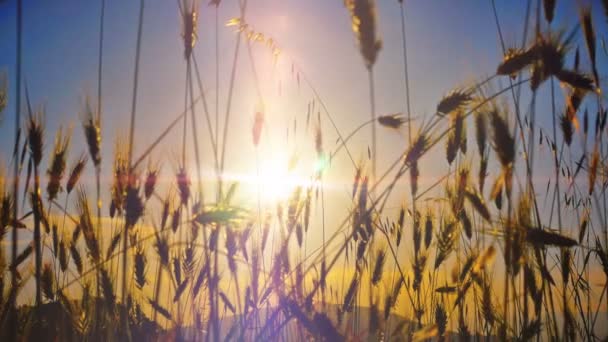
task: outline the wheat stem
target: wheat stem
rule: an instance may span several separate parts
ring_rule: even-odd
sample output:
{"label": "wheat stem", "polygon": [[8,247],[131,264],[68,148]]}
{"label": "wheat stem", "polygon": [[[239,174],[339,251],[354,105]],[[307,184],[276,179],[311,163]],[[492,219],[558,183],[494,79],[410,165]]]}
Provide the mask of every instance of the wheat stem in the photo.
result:
{"label": "wheat stem", "polygon": [[[99,37],[98,66],[97,98],[97,121],[101,127],[102,107],[102,88],[103,52],[104,30],[105,6],[106,0],[101,0],[100,19]],[[101,165],[96,167],[96,203],[98,220],[97,221],[97,234],[100,240],[100,245],[103,246],[103,235],[101,231],[102,220],[101,213],[101,191],[100,187],[101,169]]]}
{"label": "wheat stem", "polygon": [[369,85],[370,109],[370,115],[372,123],[372,178],[375,182],[376,178],[377,164],[377,149],[376,126],[375,98],[375,95],[373,69],[371,67],[368,69]]}
{"label": "wheat stem", "polygon": [[139,84],[139,67],[141,47],[142,34],[143,28],[144,6],[145,0],[140,0],[139,16],[136,46],[135,63],[134,73],[133,80],[134,78],[132,100],[129,135],[128,158],[129,172],[133,171],[132,170],[132,159],[134,143],[135,127],[135,120],[137,108],[138,82]]}
{"label": "wheat stem", "polygon": [[[215,104],[215,137],[219,132],[219,93],[220,89],[219,72],[220,68],[219,55],[219,2],[215,9],[215,70],[215,81],[216,85]],[[217,146],[214,146],[214,153],[216,156],[216,165],[217,163]],[[197,73],[198,75],[198,67],[196,67]]]}
{"label": "wheat stem", "polygon": [[[241,41],[241,32],[237,33],[236,44],[234,52],[233,61],[228,91],[228,96],[226,108],[226,113],[224,121],[223,136],[221,144],[222,148],[219,171],[220,169],[220,180],[218,186],[218,200],[222,195],[222,174],[224,170],[225,155],[228,133],[228,126],[231,112],[231,108],[234,85],[236,75],[237,65]],[[247,0],[238,2],[241,10],[241,20],[244,20],[246,11]]]}

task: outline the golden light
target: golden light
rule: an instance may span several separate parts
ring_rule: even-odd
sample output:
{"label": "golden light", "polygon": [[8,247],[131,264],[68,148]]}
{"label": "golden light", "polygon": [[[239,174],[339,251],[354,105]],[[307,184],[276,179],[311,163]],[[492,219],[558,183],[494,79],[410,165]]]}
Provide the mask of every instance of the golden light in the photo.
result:
{"label": "golden light", "polygon": [[263,204],[271,204],[286,200],[298,186],[306,186],[309,182],[306,178],[298,174],[297,170],[293,169],[289,170],[288,160],[285,158],[275,158],[263,159],[259,161],[259,175],[255,176],[254,185],[259,191],[260,199]]}
{"label": "golden light", "polygon": [[267,207],[271,207],[282,201],[288,200],[290,196],[297,187],[306,188],[312,184],[312,175],[314,171],[312,167],[306,170],[299,170],[302,169],[293,166],[294,162],[284,154],[278,154],[276,155],[260,155],[258,159],[257,165],[250,168],[247,173],[232,177],[233,179],[241,184],[247,198],[259,200],[261,205]]}

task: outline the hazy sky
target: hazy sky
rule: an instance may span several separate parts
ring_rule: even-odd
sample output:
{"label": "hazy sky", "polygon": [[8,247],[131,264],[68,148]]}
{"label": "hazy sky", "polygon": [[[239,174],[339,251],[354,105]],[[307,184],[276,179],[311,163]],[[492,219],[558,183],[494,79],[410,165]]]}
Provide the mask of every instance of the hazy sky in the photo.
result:
{"label": "hazy sky", "polygon": [[[274,38],[283,52],[275,68],[268,49],[253,45],[253,55],[262,88],[268,125],[262,139],[260,159],[273,161],[293,154],[314,155],[314,146],[310,134],[304,131],[307,104],[314,96],[303,83],[299,87],[291,72],[292,61],[305,74],[323,99],[342,133],[346,134],[369,117],[368,79],[350,27],[349,15],[340,0],[249,0],[247,22],[256,30]],[[48,142],[47,149],[51,148],[52,135],[60,124],[74,126],[72,157],[85,150],[78,118],[84,96],[88,94],[95,101],[97,90],[97,62],[100,1],[69,0],[48,2],[26,1],[24,7],[23,75],[34,103],[46,105]],[[432,114],[440,97],[456,86],[468,85],[493,73],[502,55],[490,1],[434,1],[406,0],[406,24],[413,117],[422,118]],[[148,0],[145,7],[136,130],[135,155],[140,153],[184,107],[185,64],[180,33],[180,20],[175,0]],[[107,0],[105,42],[103,61],[103,143],[104,173],[109,178],[114,140],[118,133],[126,134],[130,115],[135,47],[139,1]],[[377,114],[404,112],[404,90],[399,8],[397,0],[380,0],[379,5],[379,30],[383,45],[375,69]],[[250,59],[244,47],[239,57],[227,157],[228,173],[254,175],[254,151],[250,133],[255,109],[259,104],[252,76]],[[0,128],[0,143],[7,147],[0,151],[4,160],[8,160],[13,140],[15,47],[15,0],[0,2],[0,67],[8,70],[11,88],[10,101]],[[215,63],[214,34],[215,10],[204,2],[200,5],[199,40],[195,48],[213,116],[215,106]],[[224,0],[219,9],[220,34],[219,87],[220,117],[224,118],[227,89],[236,37],[233,28],[224,27],[225,21],[240,15],[235,1]],[[510,46],[521,44],[527,1],[497,1],[499,18],[506,41]],[[406,135],[380,129],[380,165],[387,164],[406,149]],[[180,150],[181,124],[153,155],[163,161],[165,175],[172,177]],[[340,196],[347,196],[353,172],[343,153],[335,161],[328,178],[335,183]],[[558,1],[554,27],[571,28],[578,22],[576,1]],[[422,175],[430,179],[448,170],[442,148],[438,148],[437,158],[429,162],[433,167]],[[365,156],[369,132],[365,130],[353,139],[351,147],[356,158]],[[606,33],[606,18],[602,15],[600,1],[593,1],[594,19],[599,37]],[[330,150],[335,146],[336,134],[325,118],[323,124],[325,149]],[[298,119],[298,138],[285,145],[285,130]],[[538,103],[541,123],[548,125],[551,115],[540,115],[549,108],[546,103]],[[198,105],[200,136],[207,143],[207,130]],[[211,153],[208,147],[203,150],[203,161],[211,173]],[[599,48],[600,74],[605,71],[606,57]],[[588,58],[581,38],[581,58]]]}

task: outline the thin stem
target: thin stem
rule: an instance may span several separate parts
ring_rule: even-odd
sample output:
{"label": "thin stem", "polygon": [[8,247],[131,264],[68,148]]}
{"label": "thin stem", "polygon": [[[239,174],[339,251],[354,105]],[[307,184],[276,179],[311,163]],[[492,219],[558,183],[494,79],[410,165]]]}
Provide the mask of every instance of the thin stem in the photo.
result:
{"label": "thin stem", "polygon": [[103,52],[104,30],[105,4],[105,0],[101,0],[100,21],[99,39],[98,68],[97,96],[97,111],[98,115],[101,115],[102,105],[102,80],[103,72],[102,74],[103,66],[102,60],[103,56]]}
{"label": "thin stem", "polygon": [[[135,126],[135,119],[137,107],[138,76],[139,72],[139,67],[144,13],[144,0],[140,0],[139,19],[137,35],[135,60],[134,77],[133,91],[130,128],[129,137],[128,155],[129,175],[130,178],[133,171],[132,164],[132,156],[134,144]],[[128,227],[125,221],[123,236],[122,284],[121,301],[124,307],[124,325],[128,339],[130,340],[131,338],[129,326],[129,321],[127,315],[126,297],[127,285],[127,258],[128,236]]]}
{"label": "thin stem", "polygon": [[[370,119],[362,123],[349,133],[350,134],[343,139],[340,139],[341,141],[340,145],[337,146],[335,150],[331,153],[330,154],[329,160],[332,160],[342,148],[346,148],[346,145],[349,140],[357,133],[363,128],[375,121],[372,119]],[[357,166],[354,162],[354,159],[352,164],[356,167]]]}
{"label": "thin stem", "polygon": [[37,204],[31,204],[34,206],[39,208],[34,210],[34,232],[35,254],[35,285],[36,295],[35,299],[36,306],[42,305],[41,288],[41,272],[42,262],[41,237],[40,226],[41,212],[40,214],[42,204],[39,198],[40,190],[40,186],[39,169],[38,165],[34,165],[34,180],[35,178],[33,200],[40,202]]}
{"label": "thin stem", "polygon": [[[224,122],[222,143],[221,141],[222,148],[220,166],[220,181],[218,185],[218,199],[221,198],[222,190],[222,177],[221,173],[224,171],[225,155],[228,133],[228,127],[231,111],[232,98],[237,67],[239,53],[241,42],[241,32],[237,33],[236,43],[233,59],[230,81],[228,91],[228,97],[226,109],[226,113]],[[244,20],[247,1],[240,1],[241,13],[241,19]]]}
{"label": "thin stem", "polygon": [[376,178],[377,164],[377,149],[376,126],[375,99],[373,70],[371,67],[368,69],[369,83],[370,109],[370,115],[372,123],[372,178],[375,182]]}
{"label": "thin stem", "polygon": [[135,125],[135,119],[137,107],[138,78],[142,35],[143,24],[144,10],[144,6],[145,0],[140,0],[139,20],[138,27],[136,47],[135,63],[134,74],[134,80],[132,102],[131,115],[129,136],[128,157],[128,164],[130,167],[130,172],[132,169],[132,156],[134,143]]}
{"label": "thin stem", "polygon": [[[216,137],[219,131],[219,92],[220,88],[219,73],[220,66],[219,59],[219,2],[217,2],[215,10],[215,65],[216,63],[215,72],[216,93],[215,100],[215,131]],[[214,152],[217,155],[217,147]],[[216,160],[217,163],[217,156]]]}
{"label": "thin stem", "polygon": [[[101,0],[100,22],[99,39],[98,68],[97,100],[97,120],[100,126],[101,125],[102,109],[102,93],[103,59],[104,22],[105,14],[105,0]],[[103,236],[101,233],[101,205],[102,207],[101,198],[100,180],[101,176],[101,164],[96,169],[96,203],[98,220],[97,221],[97,234],[100,240],[101,247],[103,245]]]}
{"label": "thin stem", "polygon": [[[185,117],[183,122],[182,139],[182,146],[181,163],[181,167],[186,168],[186,152],[187,130],[187,117]],[[184,102],[184,110],[187,114],[188,102],[188,93],[190,74],[187,65],[186,77],[185,81]]]}
{"label": "thin stem", "polygon": [[405,23],[405,18],[404,3],[400,1],[401,26],[402,39],[404,67],[404,76],[406,99],[406,106],[408,122],[410,123],[408,126],[408,137],[410,146],[412,142],[411,119],[410,96],[409,87],[409,78],[408,69],[407,50],[406,38]]}
{"label": "thin stem", "polygon": [[322,284],[322,304],[325,309],[326,301],[326,277],[327,273],[326,266],[326,243],[325,239],[326,237],[325,214],[325,206],[324,185],[322,180],[322,176],[320,173],[319,177],[321,180],[320,189],[321,187],[321,208],[322,230],[322,263],[321,270],[322,276],[321,274],[322,280],[321,278]]}
{"label": "thin stem", "polygon": [[[22,51],[22,19],[23,15],[22,4],[22,0],[17,0],[16,21],[17,40],[16,55],[16,83],[15,122],[15,140],[13,162],[14,162],[13,187],[13,218],[18,217],[18,205],[19,201],[18,197],[19,189],[19,154],[21,114],[21,73]],[[13,341],[17,339],[17,329],[18,321],[16,305],[16,295],[10,295],[10,319],[9,323],[10,335]],[[14,266],[17,257],[18,233],[17,224],[13,224],[12,235],[12,262]],[[11,287],[17,288],[19,280],[16,266],[11,269]]]}
{"label": "thin stem", "polygon": [[197,169],[198,183],[199,200],[203,203],[203,189],[202,184],[203,180],[202,175],[201,155],[199,147],[197,128],[196,116],[195,111],[195,107],[193,103],[193,87],[192,78],[191,63],[188,59],[187,65],[190,95],[190,99],[192,102],[190,107],[191,111],[193,141],[195,153],[195,160]]}

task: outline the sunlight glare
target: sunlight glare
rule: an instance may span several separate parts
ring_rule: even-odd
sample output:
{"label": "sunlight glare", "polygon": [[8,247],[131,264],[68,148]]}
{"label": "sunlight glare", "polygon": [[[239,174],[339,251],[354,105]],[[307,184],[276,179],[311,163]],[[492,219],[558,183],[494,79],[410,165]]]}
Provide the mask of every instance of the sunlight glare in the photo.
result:
{"label": "sunlight glare", "polygon": [[260,194],[260,200],[265,204],[278,203],[276,202],[287,200],[292,192],[299,186],[306,186],[309,181],[298,175],[297,170],[289,170],[288,166],[288,162],[286,158],[271,158],[269,159],[260,160],[259,173],[254,179],[254,183]]}

